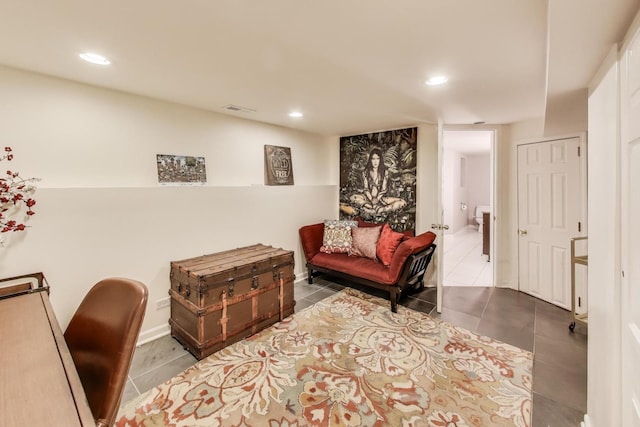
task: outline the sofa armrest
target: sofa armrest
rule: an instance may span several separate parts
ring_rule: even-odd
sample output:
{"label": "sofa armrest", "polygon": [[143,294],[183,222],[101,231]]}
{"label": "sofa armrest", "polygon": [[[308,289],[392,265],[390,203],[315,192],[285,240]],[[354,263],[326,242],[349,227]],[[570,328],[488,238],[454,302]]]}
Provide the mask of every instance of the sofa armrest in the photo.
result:
{"label": "sofa armrest", "polygon": [[403,240],[394,253],[389,268],[389,275],[396,280],[399,278],[402,273],[405,263],[408,257],[423,250],[432,245],[436,237],[435,233],[428,231],[414,237]]}
{"label": "sofa armrest", "polygon": [[308,263],[316,254],[318,254],[323,243],[324,229],[324,223],[315,224],[304,226],[299,229],[299,233],[304,254]]}

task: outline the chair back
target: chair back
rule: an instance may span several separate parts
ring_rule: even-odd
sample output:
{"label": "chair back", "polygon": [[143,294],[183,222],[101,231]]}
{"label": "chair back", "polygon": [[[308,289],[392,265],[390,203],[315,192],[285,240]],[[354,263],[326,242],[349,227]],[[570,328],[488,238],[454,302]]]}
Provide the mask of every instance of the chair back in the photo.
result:
{"label": "chair back", "polygon": [[133,354],[147,305],[148,292],[145,285],[137,281],[124,278],[108,278],[96,283],[84,298],[71,320],[64,334],[65,340],[69,349],[84,389],[90,408],[98,426],[110,426],[114,423],[120,404]]}

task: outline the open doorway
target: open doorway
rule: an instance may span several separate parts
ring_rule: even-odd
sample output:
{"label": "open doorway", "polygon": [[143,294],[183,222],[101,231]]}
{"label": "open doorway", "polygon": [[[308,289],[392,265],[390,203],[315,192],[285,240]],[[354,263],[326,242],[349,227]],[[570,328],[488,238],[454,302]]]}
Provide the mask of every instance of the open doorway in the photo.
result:
{"label": "open doorway", "polygon": [[491,130],[461,130],[444,128],[443,138],[442,189],[443,219],[448,228],[444,232],[443,269],[443,286],[476,286],[481,287],[494,286],[492,252],[493,232],[491,228],[493,215],[493,158],[492,151],[495,132]]}

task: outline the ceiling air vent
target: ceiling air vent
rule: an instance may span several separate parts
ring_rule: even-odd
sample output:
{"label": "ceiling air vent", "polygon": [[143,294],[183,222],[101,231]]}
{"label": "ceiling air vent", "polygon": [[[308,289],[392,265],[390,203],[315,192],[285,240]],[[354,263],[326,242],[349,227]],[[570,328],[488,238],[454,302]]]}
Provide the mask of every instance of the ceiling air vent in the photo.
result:
{"label": "ceiling air vent", "polygon": [[229,111],[236,112],[251,113],[256,112],[256,110],[231,104],[227,105],[222,108]]}

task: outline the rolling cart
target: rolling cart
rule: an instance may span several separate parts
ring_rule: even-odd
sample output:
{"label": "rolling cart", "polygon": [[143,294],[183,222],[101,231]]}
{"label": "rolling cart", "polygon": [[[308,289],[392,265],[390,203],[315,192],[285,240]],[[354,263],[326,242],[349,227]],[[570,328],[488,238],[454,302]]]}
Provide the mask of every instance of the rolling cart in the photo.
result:
{"label": "rolling cart", "polygon": [[569,326],[569,329],[573,332],[577,322],[587,325],[588,318],[587,313],[578,314],[576,312],[575,269],[576,265],[581,265],[588,266],[588,255],[583,255],[577,256],[575,249],[575,242],[588,239],[586,236],[584,237],[571,238],[571,309],[572,321]]}

